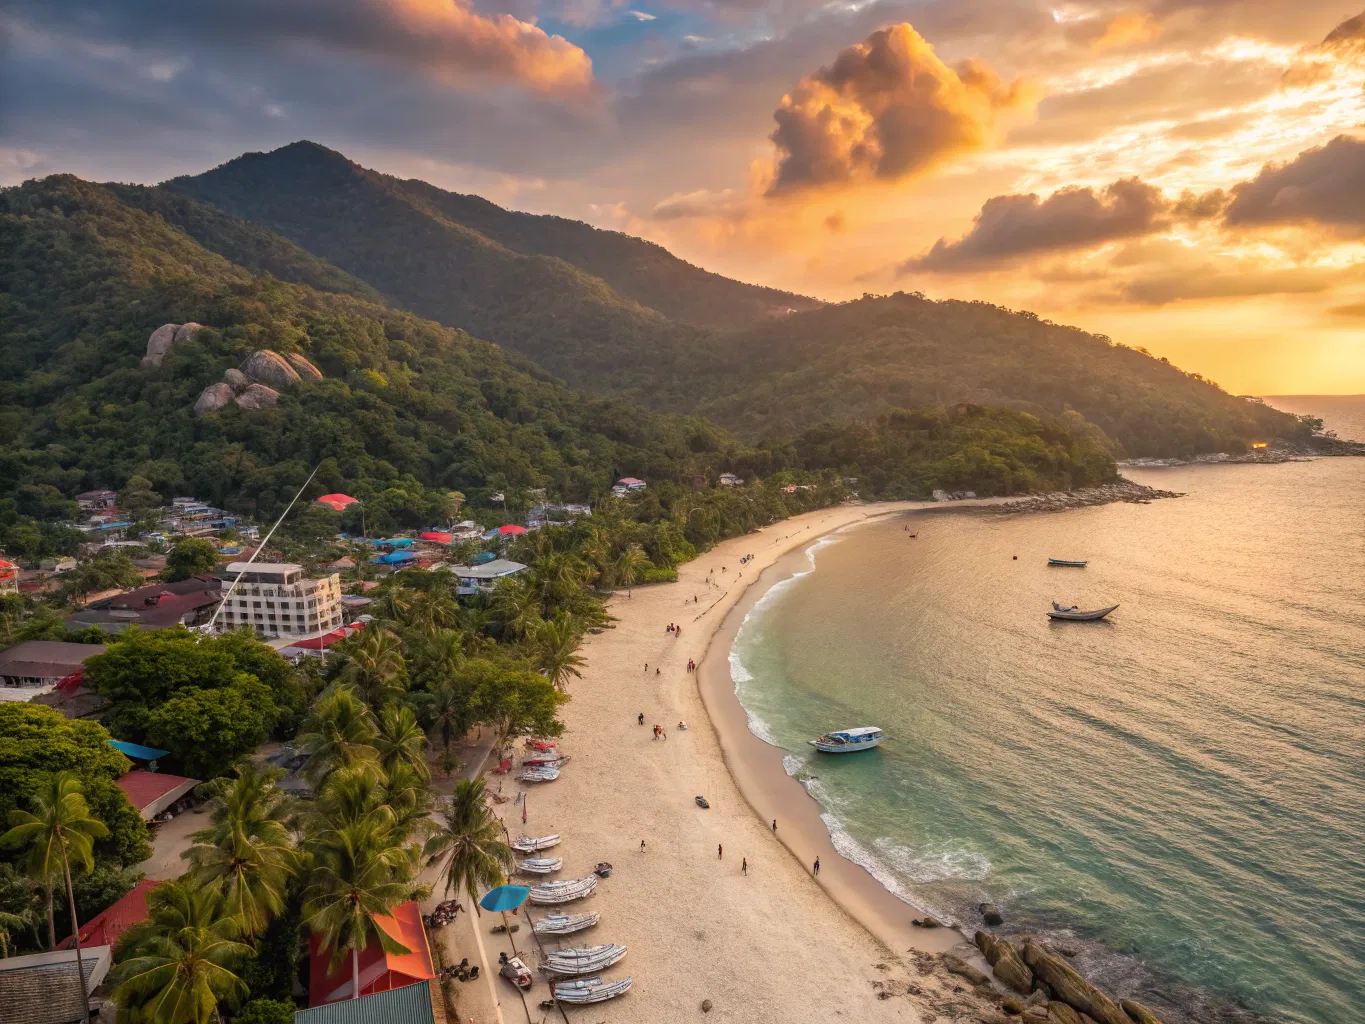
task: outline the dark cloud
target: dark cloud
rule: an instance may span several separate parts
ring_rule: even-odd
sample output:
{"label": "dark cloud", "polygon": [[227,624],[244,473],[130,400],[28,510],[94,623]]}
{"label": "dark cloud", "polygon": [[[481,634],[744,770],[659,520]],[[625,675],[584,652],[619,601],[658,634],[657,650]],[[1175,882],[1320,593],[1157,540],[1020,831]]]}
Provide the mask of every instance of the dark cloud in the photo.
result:
{"label": "dark cloud", "polygon": [[779,152],[772,192],[874,179],[897,180],[925,172],[955,156],[984,147],[992,138],[1001,112],[1031,105],[1033,90],[1023,82],[1003,83],[988,67],[970,60],[951,68],[938,58],[932,46],[907,22],[877,30],[863,42],[843,49],[832,64],[806,77],[785,97],[773,115],[778,126],[771,137]]}
{"label": "dark cloud", "polygon": [[1141,276],[1125,284],[1114,298],[1132,304],[1158,306],[1180,301],[1208,299],[1239,298],[1281,294],[1313,294],[1325,291],[1335,283],[1336,276],[1325,271],[1301,268],[1263,269],[1237,267],[1225,268],[1209,263],[1194,267],[1188,267]]}
{"label": "dark cloud", "polygon": [[1266,165],[1253,180],[1234,186],[1224,221],[1231,227],[1313,223],[1353,232],[1365,229],[1365,142],[1348,136],[1338,136],[1326,145],[1306,150],[1287,163]]}

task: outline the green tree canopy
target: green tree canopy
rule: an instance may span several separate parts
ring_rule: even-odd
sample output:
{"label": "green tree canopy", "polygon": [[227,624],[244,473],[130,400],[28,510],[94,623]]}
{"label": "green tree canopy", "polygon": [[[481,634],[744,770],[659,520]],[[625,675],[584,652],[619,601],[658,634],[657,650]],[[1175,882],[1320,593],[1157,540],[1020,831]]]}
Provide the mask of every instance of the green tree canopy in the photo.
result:
{"label": "green tree canopy", "polygon": [[190,537],[179,541],[168,554],[167,561],[166,578],[171,582],[189,579],[194,576],[211,572],[219,562],[216,545],[204,538]]}

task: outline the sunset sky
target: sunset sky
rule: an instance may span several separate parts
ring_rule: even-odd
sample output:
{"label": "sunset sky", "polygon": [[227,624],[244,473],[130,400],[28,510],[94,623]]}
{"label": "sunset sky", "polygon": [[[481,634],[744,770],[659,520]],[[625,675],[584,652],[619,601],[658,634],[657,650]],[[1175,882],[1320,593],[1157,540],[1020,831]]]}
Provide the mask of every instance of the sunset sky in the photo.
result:
{"label": "sunset sky", "polygon": [[1365,13],[1350,3],[1273,0],[1156,0],[1037,3],[1026,0],[641,0],[224,0],[201,4],[155,0],[12,0],[0,14],[0,184],[65,170],[93,179],[153,182],[308,137],[367,165],[534,212],[553,213],[652,238],[690,261],[732,276],[831,299],[899,290],[999,302],[1145,347],[1238,393],[1365,393]]}

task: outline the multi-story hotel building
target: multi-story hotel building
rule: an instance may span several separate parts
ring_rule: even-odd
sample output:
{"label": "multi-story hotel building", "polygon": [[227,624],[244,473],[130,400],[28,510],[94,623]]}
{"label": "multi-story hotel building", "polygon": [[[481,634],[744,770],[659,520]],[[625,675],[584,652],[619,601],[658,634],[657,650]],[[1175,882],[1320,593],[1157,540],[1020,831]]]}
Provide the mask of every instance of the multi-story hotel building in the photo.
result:
{"label": "multi-story hotel building", "polygon": [[342,626],[339,574],[334,574],[316,579],[304,577],[302,565],[288,563],[234,563],[228,564],[227,571],[219,576],[223,583],[224,602],[217,623],[224,629],[237,629],[250,624],[260,636],[267,638],[315,635]]}

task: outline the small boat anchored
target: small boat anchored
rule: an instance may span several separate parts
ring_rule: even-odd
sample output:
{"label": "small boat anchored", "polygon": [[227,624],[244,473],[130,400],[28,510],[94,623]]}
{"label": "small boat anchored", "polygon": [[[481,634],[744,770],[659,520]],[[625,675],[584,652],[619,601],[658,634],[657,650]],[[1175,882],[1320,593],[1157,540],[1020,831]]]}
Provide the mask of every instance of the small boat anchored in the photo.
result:
{"label": "small boat anchored", "polygon": [[530,889],[529,900],[534,905],[556,905],[568,903],[594,894],[599,877],[595,874],[590,874],[580,879],[570,879],[547,882]]}
{"label": "small boat anchored", "polygon": [[606,1001],[624,994],[631,988],[632,980],[630,976],[612,981],[605,980],[599,976],[589,978],[552,982],[551,989],[553,998],[560,1002],[574,1004],[590,1004]]}
{"label": "small boat anchored", "polygon": [[1046,563],[1050,566],[1082,568],[1088,566],[1088,560],[1076,560],[1062,559],[1049,557]]}
{"label": "small boat anchored", "polygon": [[868,726],[849,729],[830,733],[807,742],[823,753],[839,754],[857,752],[871,749],[881,744],[886,737],[879,727]]}
{"label": "small boat anchored", "polygon": [[1120,605],[1115,605],[1095,610],[1081,610],[1076,606],[1063,606],[1054,601],[1051,608],[1047,614],[1052,620],[1067,621],[1098,621],[1103,619]]}
{"label": "small boat anchored", "polygon": [[593,974],[597,973],[619,962],[626,956],[627,946],[616,944],[605,944],[553,951],[547,952],[540,966],[547,973],[571,976]]}
{"label": "small boat anchored", "polygon": [[511,842],[510,847],[515,851],[521,853],[531,853],[551,848],[559,844],[561,840],[560,834],[553,834],[541,837],[531,837],[523,836]]}
{"label": "small boat anchored", "polygon": [[569,935],[596,926],[600,919],[600,912],[593,911],[584,913],[571,915],[556,913],[548,914],[533,923],[533,932],[538,935]]}
{"label": "small boat anchored", "polygon": [[532,874],[549,874],[561,869],[563,865],[563,857],[555,858],[532,858],[524,859],[518,862],[519,871]]}

